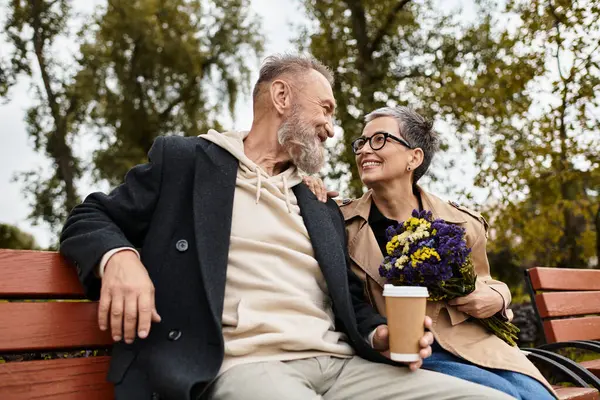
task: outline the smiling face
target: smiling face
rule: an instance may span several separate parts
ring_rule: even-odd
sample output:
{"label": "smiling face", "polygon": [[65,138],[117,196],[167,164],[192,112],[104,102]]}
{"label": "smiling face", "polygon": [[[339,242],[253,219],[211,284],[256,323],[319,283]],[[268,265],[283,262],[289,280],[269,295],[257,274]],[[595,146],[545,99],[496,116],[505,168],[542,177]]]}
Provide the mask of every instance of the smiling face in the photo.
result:
{"label": "smiling face", "polygon": [[311,70],[307,75],[305,82],[298,88],[292,108],[289,114],[282,123],[278,131],[278,141],[289,154],[294,164],[299,168],[308,173],[316,173],[324,166],[325,152],[324,143],[328,138],[333,136],[332,119],[335,108],[335,102],[331,86],[325,77],[315,70]]}
{"label": "smiling face", "polygon": [[[355,157],[360,177],[363,183],[369,188],[373,186],[398,179],[410,179],[411,173],[406,169],[415,163],[415,152],[421,149],[412,150],[392,138],[388,138],[384,146],[378,150],[373,150],[367,142]],[[400,133],[398,122],[393,117],[379,117],[366,124],[362,133],[362,137],[369,139],[378,132],[385,132],[398,138],[403,139]]]}

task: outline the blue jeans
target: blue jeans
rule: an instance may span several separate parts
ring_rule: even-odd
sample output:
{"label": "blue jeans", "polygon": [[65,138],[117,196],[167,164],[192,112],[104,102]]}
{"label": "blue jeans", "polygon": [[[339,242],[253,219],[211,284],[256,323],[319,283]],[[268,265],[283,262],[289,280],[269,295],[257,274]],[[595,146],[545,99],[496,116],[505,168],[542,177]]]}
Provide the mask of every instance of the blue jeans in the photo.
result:
{"label": "blue jeans", "polygon": [[499,390],[519,400],[539,400],[554,399],[554,396],[547,390],[545,386],[533,378],[523,374],[515,372],[497,369],[489,369],[475,365],[446,351],[435,342],[432,346],[433,351],[432,356],[424,360],[423,364],[423,368],[452,376]]}

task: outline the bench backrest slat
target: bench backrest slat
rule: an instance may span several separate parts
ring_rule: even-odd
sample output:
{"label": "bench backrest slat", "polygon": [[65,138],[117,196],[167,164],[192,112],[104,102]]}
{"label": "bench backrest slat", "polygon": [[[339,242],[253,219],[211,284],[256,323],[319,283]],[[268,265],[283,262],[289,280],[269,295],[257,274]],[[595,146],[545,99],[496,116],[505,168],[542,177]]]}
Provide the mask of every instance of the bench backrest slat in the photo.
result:
{"label": "bench backrest slat", "polygon": [[573,269],[551,268],[537,267],[529,270],[531,282],[534,290],[549,290],[572,291],[587,291],[600,290],[600,270],[580,269]]}
{"label": "bench backrest slat", "polygon": [[114,393],[113,386],[106,379],[110,357],[104,356],[97,357],[47,360],[41,361],[11,362],[0,365],[0,399],[23,400],[36,399],[69,400],[109,400],[114,399]]}
{"label": "bench backrest slat", "polygon": [[[26,353],[67,351],[70,358],[81,354],[79,350],[112,347],[112,342],[109,332],[101,332],[98,327],[97,316],[97,302],[84,301],[84,294],[75,268],[56,252],[10,250],[0,249],[0,353]],[[102,356],[31,361],[14,361],[0,364],[0,399],[28,399],[32,398],[86,400],[109,400],[114,398],[114,388],[106,379],[110,357]]]}
{"label": "bench backrest slat", "polygon": [[547,292],[536,295],[536,302],[540,316],[543,318],[553,317],[574,316],[600,313],[600,291],[591,291],[587,292]]}
{"label": "bench backrest slat", "polygon": [[584,269],[544,268],[537,267],[528,270],[527,274],[531,288],[531,295],[539,316],[542,320],[542,325],[547,343],[553,343],[558,341],[579,340],[600,340],[600,316],[593,316],[600,313],[600,270]]}
{"label": "bench backrest slat", "polygon": [[544,321],[544,331],[546,332],[547,340],[550,343],[575,340],[596,340],[600,338],[600,317],[595,316],[593,317],[589,317],[566,319],[557,319]]}
{"label": "bench backrest slat", "polygon": [[16,352],[41,351],[55,349],[108,347],[112,345],[110,334],[99,330],[97,326],[97,303],[87,302],[13,302],[11,303],[0,303],[0,352]]}
{"label": "bench backrest slat", "polygon": [[83,298],[84,294],[81,285],[78,280],[75,268],[56,252],[29,251],[0,249],[0,298]]}

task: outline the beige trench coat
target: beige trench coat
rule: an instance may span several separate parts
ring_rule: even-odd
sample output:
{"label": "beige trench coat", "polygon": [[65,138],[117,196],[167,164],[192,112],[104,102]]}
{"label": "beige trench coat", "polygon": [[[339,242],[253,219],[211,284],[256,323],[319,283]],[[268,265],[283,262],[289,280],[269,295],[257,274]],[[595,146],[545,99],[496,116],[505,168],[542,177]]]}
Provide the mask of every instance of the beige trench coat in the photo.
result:
{"label": "beige trench coat", "polygon": [[[514,371],[530,376],[542,383],[551,390],[551,386],[536,368],[518,348],[512,347],[474,321],[468,320],[469,316],[444,302],[428,302],[427,313],[433,320],[433,333],[440,346],[453,354],[482,367]],[[345,200],[339,203],[344,216],[348,238],[348,249],[354,271],[365,283],[365,293],[371,304],[385,317],[385,303],[382,294],[384,281],[379,275],[378,270],[383,257],[373,232],[368,223],[372,192],[370,191],[358,200]],[[467,245],[472,248],[471,256],[479,280],[500,294],[504,300],[504,307],[501,312],[507,319],[512,319],[512,311],[507,308],[511,300],[511,294],[506,284],[491,278],[489,265],[486,252],[487,232],[487,223],[481,215],[452,202],[447,202],[419,188],[421,195],[424,209],[432,211],[433,217],[465,227]]]}

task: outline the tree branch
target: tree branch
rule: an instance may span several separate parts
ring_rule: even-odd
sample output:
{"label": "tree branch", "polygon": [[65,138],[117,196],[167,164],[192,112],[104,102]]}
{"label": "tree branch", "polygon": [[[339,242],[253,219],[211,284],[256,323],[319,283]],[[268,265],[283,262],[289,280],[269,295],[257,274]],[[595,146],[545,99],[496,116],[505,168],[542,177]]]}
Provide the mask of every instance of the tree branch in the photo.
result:
{"label": "tree branch", "polygon": [[40,0],[34,0],[32,6],[32,20],[33,38],[34,50],[41,74],[44,87],[53,118],[55,122],[55,126],[57,126],[61,118],[59,106],[56,99],[56,95],[51,86],[50,76],[44,54],[44,39],[41,26],[40,13],[42,12],[40,8]]}
{"label": "tree branch", "polygon": [[551,0],[548,1],[550,10],[555,20],[554,26],[556,27],[557,35],[557,49],[556,56],[558,68],[559,75],[563,83],[567,80],[563,75],[561,68],[560,59],[560,52],[562,44],[562,41],[560,28],[560,24],[562,21],[560,17],[558,16],[554,7]]}
{"label": "tree branch", "polygon": [[160,114],[160,121],[165,120],[173,109],[175,107],[182,102],[184,98],[188,96],[196,84],[196,79],[203,79],[206,70],[213,64],[217,61],[217,56],[215,55],[203,61],[201,65],[201,75],[197,77],[193,80],[184,88],[180,91],[180,95],[170,103],[167,106]]}
{"label": "tree branch", "polygon": [[390,12],[387,17],[384,24],[382,26],[378,31],[370,46],[370,51],[373,52],[378,50],[384,37],[388,32],[392,25],[398,13],[403,9],[405,5],[409,3],[412,0],[400,0],[396,5]]}
{"label": "tree branch", "polygon": [[410,78],[422,77],[423,75],[422,71],[417,67],[404,74],[399,74],[398,75],[399,71],[394,71],[394,77],[399,81]]}
{"label": "tree branch", "polygon": [[[351,12],[351,19],[354,36],[357,42],[357,47],[361,59],[365,62],[371,59],[371,51],[367,32],[365,10],[360,0],[344,0]],[[359,66],[359,68],[363,66]]]}

